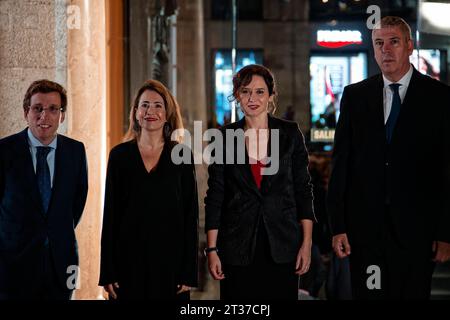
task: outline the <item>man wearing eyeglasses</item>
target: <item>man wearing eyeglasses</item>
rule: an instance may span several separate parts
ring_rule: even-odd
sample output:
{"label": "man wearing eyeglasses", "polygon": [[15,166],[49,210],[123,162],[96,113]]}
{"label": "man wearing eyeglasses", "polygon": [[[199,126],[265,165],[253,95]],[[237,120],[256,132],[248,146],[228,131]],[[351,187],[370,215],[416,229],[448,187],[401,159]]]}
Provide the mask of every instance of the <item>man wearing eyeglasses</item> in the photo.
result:
{"label": "man wearing eyeglasses", "polygon": [[77,246],[74,229],[79,221],[83,211],[87,195],[87,169],[85,149],[82,143],[56,133],[59,126],[64,120],[67,104],[66,90],[60,85],[48,80],[40,80],[32,83],[25,94],[23,105],[24,113],[28,126],[25,130],[0,140],[0,299],[70,300],[74,286],[70,279],[78,265]]}

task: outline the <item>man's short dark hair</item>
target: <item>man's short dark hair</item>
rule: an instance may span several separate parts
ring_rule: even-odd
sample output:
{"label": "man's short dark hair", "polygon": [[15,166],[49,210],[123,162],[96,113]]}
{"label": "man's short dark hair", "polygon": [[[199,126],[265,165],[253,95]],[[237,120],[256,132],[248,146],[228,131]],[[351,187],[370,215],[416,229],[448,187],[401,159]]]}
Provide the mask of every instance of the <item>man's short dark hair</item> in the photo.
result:
{"label": "man's short dark hair", "polygon": [[59,93],[61,100],[61,106],[62,112],[66,112],[67,102],[67,94],[65,89],[59,84],[49,80],[44,79],[38,80],[33,82],[26,91],[25,96],[23,102],[23,107],[26,111],[30,106],[31,101],[31,97],[35,94],[40,93],[48,93],[55,92]]}

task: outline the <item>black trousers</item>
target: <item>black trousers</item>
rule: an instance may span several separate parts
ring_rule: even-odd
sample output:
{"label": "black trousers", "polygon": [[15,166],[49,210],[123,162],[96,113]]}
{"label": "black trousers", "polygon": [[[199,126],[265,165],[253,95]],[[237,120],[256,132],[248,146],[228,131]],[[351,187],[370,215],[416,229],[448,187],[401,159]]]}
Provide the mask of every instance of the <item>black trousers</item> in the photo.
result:
{"label": "black trousers", "polygon": [[27,299],[38,300],[70,300],[73,292],[74,291],[67,288],[66,284],[61,284],[59,280],[56,272],[52,255],[49,247],[47,246],[43,249],[44,253],[41,267],[43,271],[43,276],[41,280],[36,287],[36,290],[33,291],[28,295]]}
{"label": "black trousers", "polygon": [[238,300],[298,300],[298,277],[295,273],[295,262],[280,264],[275,263],[271,255],[268,238],[263,224],[261,223],[259,229],[254,259],[250,265],[246,266],[235,266],[226,264],[222,266],[225,277],[220,283],[220,296],[221,300],[229,301]]}
{"label": "black trousers", "polygon": [[46,300],[58,300],[62,301],[71,299],[73,291],[67,287],[66,283],[62,284],[57,275],[52,255],[49,247],[47,246],[41,248],[40,256],[41,258],[40,262],[34,265],[26,266],[26,268],[11,270],[16,273],[13,277],[17,277],[26,272],[32,272],[35,274],[34,281],[24,284],[11,283],[7,292],[0,292],[0,300],[37,300],[41,301]]}
{"label": "black trousers", "polygon": [[352,247],[352,252],[350,256],[350,268],[353,298],[367,300],[378,299],[401,300],[405,299],[420,300],[425,300],[430,298],[431,288],[431,280],[435,264],[432,260],[431,242],[418,245],[414,248],[405,248],[399,242],[391,221],[390,216],[389,207],[386,207],[385,216],[385,227],[383,231],[382,239],[377,246],[359,246],[350,244]]}

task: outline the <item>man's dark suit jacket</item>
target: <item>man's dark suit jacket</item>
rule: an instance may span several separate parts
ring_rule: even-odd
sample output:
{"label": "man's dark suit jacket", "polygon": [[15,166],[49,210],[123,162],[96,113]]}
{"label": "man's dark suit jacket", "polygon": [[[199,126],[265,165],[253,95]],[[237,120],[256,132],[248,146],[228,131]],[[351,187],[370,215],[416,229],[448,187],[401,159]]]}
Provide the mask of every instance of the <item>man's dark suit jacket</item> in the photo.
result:
{"label": "man's dark suit jacket", "polygon": [[43,277],[42,271],[44,248],[44,244],[47,237],[58,277],[61,283],[65,288],[67,280],[74,273],[67,273],[67,267],[78,264],[77,244],[74,231],[83,212],[88,190],[86,154],[82,143],[61,135],[57,136],[57,145],[55,157],[55,167],[52,194],[47,215],[44,214],[41,200],[28,142],[27,129],[21,132],[0,140],[0,293],[6,298],[17,296],[21,297],[26,296]]}
{"label": "man's dark suit jacket", "polygon": [[332,226],[333,234],[347,233],[350,244],[373,246],[380,242],[386,225],[384,213],[388,204],[392,228],[401,244],[408,249],[420,245],[431,246],[430,242],[434,240],[450,242],[450,202],[448,198],[450,194],[450,90],[448,86],[420,73],[414,69],[411,80],[398,117],[391,144],[387,144],[384,121],[383,94],[383,79],[381,74],[358,83],[347,86],[344,91],[341,103],[341,112],[335,135],[333,159],[333,169],[329,185],[328,208]]}
{"label": "man's dark suit jacket", "polygon": [[[262,218],[268,235],[272,257],[276,263],[288,263],[295,260],[302,241],[302,231],[299,221],[303,219],[310,219],[315,221],[312,202],[313,198],[310,177],[307,169],[308,163],[308,155],[302,135],[296,123],[279,119],[269,116],[269,129],[279,129],[279,171],[274,175],[264,175],[261,184],[261,189],[257,188],[250,167],[246,152],[246,164],[211,164],[208,169],[209,174],[207,195],[205,199],[206,223],[205,230],[218,229],[217,245],[219,249],[219,255],[224,263],[232,265],[247,265],[251,262],[254,255],[258,229]],[[226,146],[226,129],[244,129],[245,119],[223,127],[224,146]],[[234,148],[235,162],[237,153],[237,143],[231,143]],[[224,149],[224,159],[231,150]]]}

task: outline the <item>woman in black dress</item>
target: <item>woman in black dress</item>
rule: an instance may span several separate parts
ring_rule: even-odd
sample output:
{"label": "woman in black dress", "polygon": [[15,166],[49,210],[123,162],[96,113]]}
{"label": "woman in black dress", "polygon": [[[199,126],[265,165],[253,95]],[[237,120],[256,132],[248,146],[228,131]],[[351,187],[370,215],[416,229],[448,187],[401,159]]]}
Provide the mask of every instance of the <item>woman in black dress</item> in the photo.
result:
{"label": "woman in black dress", "polygon": [[[243,68],[233,77],[233,94],[245,116],[242,120],[228,125],[222,128],[224,144],[223,155],[235,155],[233,163],[227,160],[225,164],[213,163],[208,168],[209,175],[207,195],[205,199],[207,242],[205,253],[208,257],[209,270],[214,279],[221,280],[220,289],[222,299],[279,299],[296,300],[298,296],[298,276],[308,272],[311,258],[312,228],[314,222],[312,187],[308,170],[308,156],[303,137],[297,123],[276,118],[270,115],[269,111],[274,105],[276,90],[274,77],[268,69],[259,65],[251,65]],[[246,139],[230,139],[227,130],[237,133],[245,133]],[[245,163],[239,165],[239,150],[244,153]]]}
{"label": "woman in black dress", "polygon": [[156,80],[149,80],[139,89],[130,112],[130,126],[126,138],[127,142],[118,145],[112,149],[109,156],[106,181],[101,251],[100,285],[104,287],[111,299],[165,299],[188,298],[190,287],[197,286],[198,232],[198,207],[197,192],[194,163],[175,165],[171,159],[171,151],[176,143],[170,140],[174,130],[182,128],[180,112],[177,102],[165,86]]}

